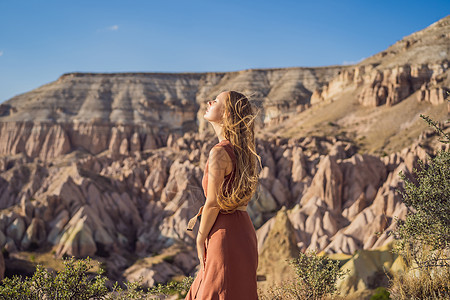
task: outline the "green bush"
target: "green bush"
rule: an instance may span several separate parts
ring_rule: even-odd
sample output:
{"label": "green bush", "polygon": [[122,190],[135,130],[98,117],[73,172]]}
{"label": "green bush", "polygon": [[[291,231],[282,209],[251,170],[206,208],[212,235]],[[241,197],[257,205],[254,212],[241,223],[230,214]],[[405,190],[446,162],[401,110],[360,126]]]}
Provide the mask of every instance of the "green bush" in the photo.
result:
{"label": "green bush", "polygon": [[[410,269],[403,273],[394,274],[389,290],[393,299],[450,299],[450,165],[450,152],[440,150],[434,158],[430,158],[428,165],[419,160],[417,169],[413,170],[412,179],[407,178],[403,173],[399,174],[404,183],[404,190],[400,191],[403,200],[409,211],[404,221],[398,220],[397,228],[394,234],[397,240],[395,250],[405,259]],[[430,124],[444,138],[439,141],[445,144],[450,143],[450,136],[442,131],[437,124],[428,117],[421,115],[424,120]]]}
{"label": "green bush", "polygon": [[16,276],[12,278],[5,278],[0,286],[0,299],[28,299],[32,300],[51,299],[103,299],[109,291],[105,286],[106,278],[99,274],[94,277],[88,276],[88,271],[91,267],[89,258],[85,260],[77,260],[71,258],[64,261],[64,268],[62,272],[53,273],[47,270],[42,266],[38,265],[35,272],[31,278],[27,277],[23,278]]}
{"label": "green bush", "polygon": [[166,284],[158,284],[157,286],[153,287],[149,290],[149,293],[153,295],[167,295],[178,294],[179,298],[183,300],[186,295],[187,291],[189,291],[190,287],[195,279],[193,277],[189,276],[190,277],[185,277],[181,282],[173,281],[170,282]]}
{"label": "green bush", "polygon": [[267,292],[269,293],[267,298],[272,299],[322,299],[328,296],[335,294],[337,290],[337,280],[344,277],[346,273],[340,269],[338,261],[334,261],[326,256],[320,256],[314,251],[310,251],[305,254],[303,253],[299,253],[299,258],[290,261],[290,265],[294,268],[296,276],[295,280],[273,288]]}
{"label": "green bush", "polygon": [[383,287],[378,287],[375,291],[373,295],[371,296],[370,300],[386,300],[390,299],[390,294],[388,290],[387,292],[387,289]]}
{"label": "green bush", "polygon": [[50,272],[42,266],[38,265],[35,272],[32,277],[25,277],[15,276],[11,278],[5,278],[0,285],[0,299],[17,300],[30,300],[53,299],[65,300],[104,299],[153,299],[157,296],[178,294],[179,299],[188,291],[193,280],[193,277],[187,277],[181,282],[172,281],[165,285],[160,284],[147,290],[141,289],[140,282],[125,282],[126,289],[122,289],[116,281],[111,292],[106,286],[107,279],[103,274],[102,268],[97,274],[89,274],[89,271],[92,267],[90,258],[77,260],[72,257],[64,260],[64,269],[59,272]]}
{"label": "green bush", "polygon": [[431,251],[435,251],[449,249],[450,243],[450,153],[445,151],[439,151],[438,155],[430,161],[428,167],[421,161],[419,161],[419,168],[414,170],[416,183],[407,179],[403,173],[399,174],[405,184],[404,191],[401,191],[404,203],[410,210],[405,221],[398,221],[397,237],[399,241],[397,250],[404,254],[411,254],[417,263],[422,266],[438,263],[438,257],[422,257],[422,252],[429,246]]}
{"label": "green bush", "polygon": [[[429,159],[429,164],[427,165],[421,160],[418,161],[418,168],[413,170],[412,179],[408,179],[401,171],[399,175],[404,182],[404,190],[400,190],[403,202],[410,209],[405,221],[399,220],[395,234],[398,241],[396,249],[408,260],[412,260],[420,267],[429,267],[448,264],[445,258],[445,252],[450,249],[450,152],[440,150],[435,157]],[[445,137],[440,141],[445,144],[450,142],[448,134],[443,133],[437,125],[430,118],[421,115],[422,118],[435,128],[439,134]]]}

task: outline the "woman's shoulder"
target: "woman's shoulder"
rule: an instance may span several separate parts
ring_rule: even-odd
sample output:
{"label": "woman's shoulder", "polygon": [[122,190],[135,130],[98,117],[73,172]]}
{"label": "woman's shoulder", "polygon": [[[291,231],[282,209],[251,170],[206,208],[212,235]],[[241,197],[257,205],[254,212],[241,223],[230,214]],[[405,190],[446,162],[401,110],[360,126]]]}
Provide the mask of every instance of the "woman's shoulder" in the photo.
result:
{"label": "woman's shoulder", "polygon": [[222,140],[211,149],[221,149],[226,152],[227,152],[229,156],[234,156],[234,148],[232,144],[229,140]]}
{"label": "woman's shoulder", "polygon": [[225,156],[227,152],[224,146],[219,143],[213,147],[211,149],[209,153],[209,160],[222,157],[224,154]]}
{"label": "woman's shoulder", "polygon": [[221,141],[221,142],[217,144],[210,150],[209,157],[210,158],[208,158],[210,165],[212,161],[217,161],[229,163],[233,161],[233,154],[232,148],[228,145],[231,145],[228,140],[227,142]]}

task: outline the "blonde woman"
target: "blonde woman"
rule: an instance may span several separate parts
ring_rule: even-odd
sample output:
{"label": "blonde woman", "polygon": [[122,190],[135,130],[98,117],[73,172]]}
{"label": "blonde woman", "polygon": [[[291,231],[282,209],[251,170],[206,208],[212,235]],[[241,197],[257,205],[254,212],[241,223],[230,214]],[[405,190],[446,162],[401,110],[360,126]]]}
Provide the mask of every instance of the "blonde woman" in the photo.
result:
{"label": "blonde woman", "polygon": [[257,168],[257,162],[259,158],[255,151],[254,122],[255,117],[248,99],[243,94],[233,91],[221,92],[214,100],[208,102],[208,107],[203,117],[212,124],[219,141],[211,150],[205,168],[202,184],[206,200],[205,204],[196,216],[189,221],[188,230],[193,230],[197,217],[201,215],[199,230],[197,236],[197,251],[201,267],[185,299],[213,299],[248,300],[257,299],[257,290],[256,273],[258,262],[257,242],[255,230],[246,209],[247,205],[255,191],[258,179]]}

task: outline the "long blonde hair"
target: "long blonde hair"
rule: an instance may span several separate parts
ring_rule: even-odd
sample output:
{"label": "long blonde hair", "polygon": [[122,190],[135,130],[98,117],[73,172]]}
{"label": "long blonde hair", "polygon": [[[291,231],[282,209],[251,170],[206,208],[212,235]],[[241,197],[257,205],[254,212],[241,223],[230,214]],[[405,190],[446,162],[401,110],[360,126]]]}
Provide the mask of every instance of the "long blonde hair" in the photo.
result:
{"label": "long blonde hair", "polygon": [[229,91],[227,97],[225,108],[225,116],[223,122],[223,129],[225,138],[228,139],[233,146],[235,157],[234,181],[226,183],[224,182],[219,190],[217,201],[221,210],[227,212],[233,212],[237,207],[248,204],[256,190],[258,181],[257,161],[260,162],[260,158],[256,152],[255,147],[254,122],[256,117],[251,104],[246,96],[236,91]]}

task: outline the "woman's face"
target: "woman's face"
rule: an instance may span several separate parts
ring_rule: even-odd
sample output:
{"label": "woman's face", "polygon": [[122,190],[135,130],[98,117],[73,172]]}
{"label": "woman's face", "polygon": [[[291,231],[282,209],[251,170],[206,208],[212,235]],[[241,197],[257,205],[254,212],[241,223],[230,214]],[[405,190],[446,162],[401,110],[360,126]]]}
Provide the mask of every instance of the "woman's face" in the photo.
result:
{"label": "woman's face", "polygon": [[206,120],[210,122],[221,123],[223,119],[225,110],[225,105],[227,97],[227,92],[221,92],[214,100],[208,101],[207,106],[206,113],[205,111],[204,117]]}

